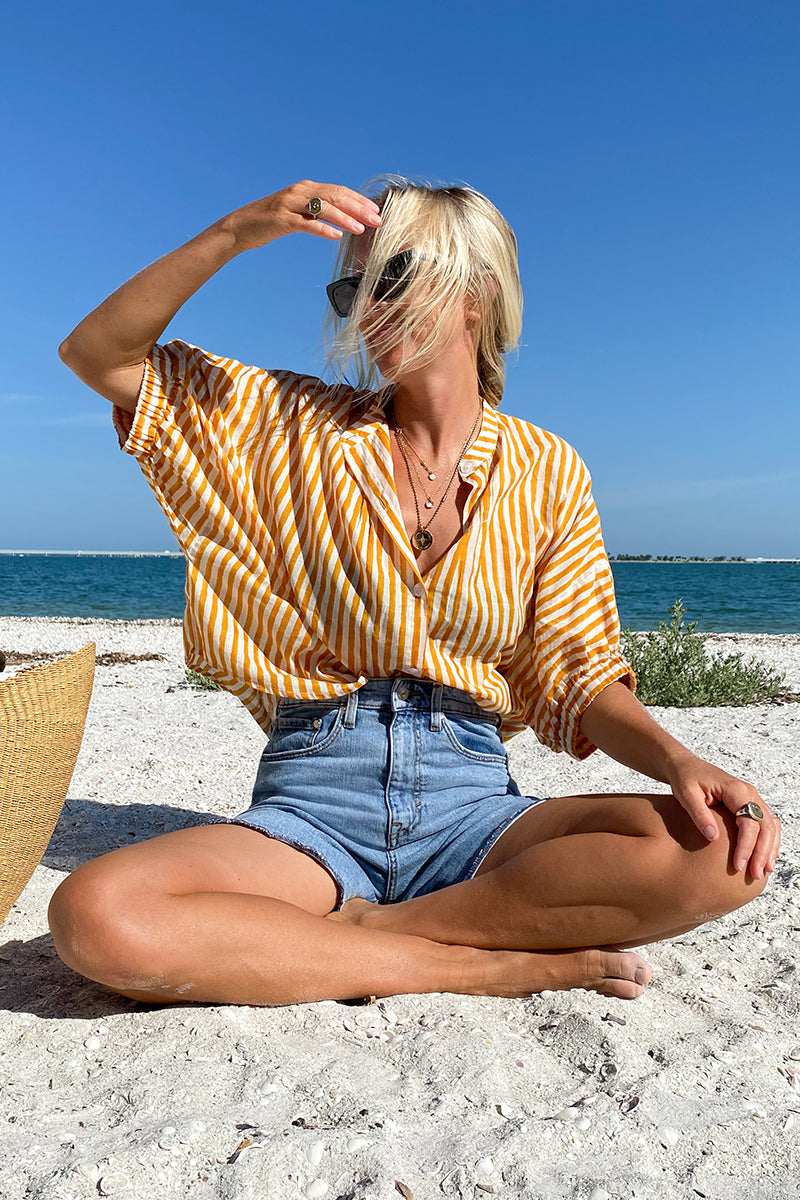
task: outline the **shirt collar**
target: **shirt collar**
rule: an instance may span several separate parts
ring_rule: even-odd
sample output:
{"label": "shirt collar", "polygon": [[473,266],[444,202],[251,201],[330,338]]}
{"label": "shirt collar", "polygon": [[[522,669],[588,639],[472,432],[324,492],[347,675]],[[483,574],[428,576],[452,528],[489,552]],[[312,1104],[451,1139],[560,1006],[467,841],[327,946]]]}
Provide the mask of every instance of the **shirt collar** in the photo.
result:
{"label": "shirt collar", "polygon": [[[477,437],[462,458],[459,470],[460,477],[465,480],[487,479],[497,449],[499,433],[499,420],[495,407],[485,402],[483,404],[481,427]],[[371,439],[376,437],[389,449],[388,426],[386,419],[385,408],[388,396],[373,393],[357,399],[345,435],[345,440],[352,442],[366,438]]]}
{"label": "shirt collar", "polygon": [[[383,403],[379,394],[371,393],[355,396],[347,422],[342,429],[341,440],[345,447],[355,451],[362,451],[368,447],[369,453],[375,456],[383,465],[383,469],[391,476],[391,447]],[[359,458],[363,460],[363,455],[359,452]]]}
{"label": "shirt collar", "polygon": [[478,435],[463,457],[459,469],[459,473],[462,479],[481,484],[486,483],[497,448],[499,433],[499,421],[495,407],[484,402],[483,407],[481,427]]}

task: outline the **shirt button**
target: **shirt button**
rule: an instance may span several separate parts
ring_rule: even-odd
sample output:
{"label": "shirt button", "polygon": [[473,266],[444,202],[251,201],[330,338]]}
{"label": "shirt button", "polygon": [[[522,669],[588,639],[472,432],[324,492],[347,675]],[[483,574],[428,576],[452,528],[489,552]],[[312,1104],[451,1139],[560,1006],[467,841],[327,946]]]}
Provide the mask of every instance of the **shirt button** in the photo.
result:
{"label": "shirt button", "polygon": [[413,593],[415,597],[420,598],[425,595],[426,590],[423,584],[418,583],[413,586]]}

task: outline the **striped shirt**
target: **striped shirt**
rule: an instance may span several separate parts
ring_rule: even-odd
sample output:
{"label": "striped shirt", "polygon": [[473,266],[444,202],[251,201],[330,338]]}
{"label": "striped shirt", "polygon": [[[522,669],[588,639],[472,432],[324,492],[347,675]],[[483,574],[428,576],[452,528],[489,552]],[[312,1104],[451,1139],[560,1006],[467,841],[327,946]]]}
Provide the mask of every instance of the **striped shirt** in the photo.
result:
{"label": "striped shirt", "polygon": [[177,341],[152,348],[135,413],[113,409],[121,447],[136,458],[167,517],[186,558],[185,650],[187,664],[238,696],[266,733],[279,697],[325,699],[346,695],[374,677],[415,676],[464,690],[500,720],[504,738],[528,727],[550,748],[584,758],[594,749],[580,731],[580,715],[605,686],[630,674],[619,652],[619,628],[613,585],[586,468],[575,451],[560,438],[484,404],[481,432],[461,461],[460,475],[470,486],[461,536],[425,575],[417,567],[398,502],[386,418],[377,395],[282,371],[267,372]]}

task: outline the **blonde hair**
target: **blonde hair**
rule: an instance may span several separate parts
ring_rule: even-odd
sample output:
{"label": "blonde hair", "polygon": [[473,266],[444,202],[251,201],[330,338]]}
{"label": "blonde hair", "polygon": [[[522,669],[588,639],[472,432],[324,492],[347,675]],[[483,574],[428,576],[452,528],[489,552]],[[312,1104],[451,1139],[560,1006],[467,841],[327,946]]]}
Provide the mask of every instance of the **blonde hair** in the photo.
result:
{"label": "blonde hair", "polygon": [[[404,370],[415,370],[429,363],[446,344],[470,307],[477,312],[475,331],[476,362],[482,398],[497,407],[502,397],[505,379],[505,354],[516,348],[521,331],[522,295],[518,268],[516,235],[489,199],[467,186],[436,187],[393,176],[382,176],[364,187],[381,208],[382,224],[374,233],[363,272],[356,266],[360,237],[347,234],[341,239],[334,278],[363,274],[350,315],[343,320],[330,313],[327,331],[327,359],[340,379],[350,372],[350,382],[359,389],[382,391],[386,387],[373,360],[402,343],[406,337],[414,337],[420,348],[402,361]],[[403,282],[408,284],[397,298],[389,293],[380,305],[370,305],[369,300],[390,259],[407,248],[414,252]]]}

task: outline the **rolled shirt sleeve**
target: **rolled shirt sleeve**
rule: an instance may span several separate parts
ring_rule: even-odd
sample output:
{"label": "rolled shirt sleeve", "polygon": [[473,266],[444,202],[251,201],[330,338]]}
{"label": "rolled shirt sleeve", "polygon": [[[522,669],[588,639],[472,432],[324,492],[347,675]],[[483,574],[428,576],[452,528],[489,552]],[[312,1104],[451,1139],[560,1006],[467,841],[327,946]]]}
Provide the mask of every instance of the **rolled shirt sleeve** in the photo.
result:
{"label": "rolled shirt sleeve", "polygon": [[241,423],[248,408],[257,408],[261,420],[269,419],[268,402],[274,391],[274,380],[269,372],[209,353],[179,339],[163,345],[155,344],[145,362],[144,373],[135,412],[131,413],[114,405],[113,419],[122,450],[136,458],[144,467],[157,451],[166,453],[175,428],[182,438],[191,439],[193,434],[204,436]]}
{"label": "rolled shirt sleeve", "polygon": [[252,509],[253,501],[248,473],[250,448],[259,439],[267,437],[280,409],[282,383],[273,373],[209,353],[177,339],[164,345],[155,345],[147,359],[135,413],[114,407],[113,418],[121,449],[134,457],[138,462],[185,553],[192,536],[238,522],[247,523],[239,510]]}
{"label": "rolled shirt sleeve", "polygon": [[607,685],[620,679],[635,689],[635,676],[619,651],[619,625],[612,574],[605,550],[587,468],[573,450],[573,455],[554,505],[552,529],[537,562],[535,588],[523,634],[505,674],[539,740],[553,750],[567,752],[581,760],[596,749],[580,731],[582,713]]}

